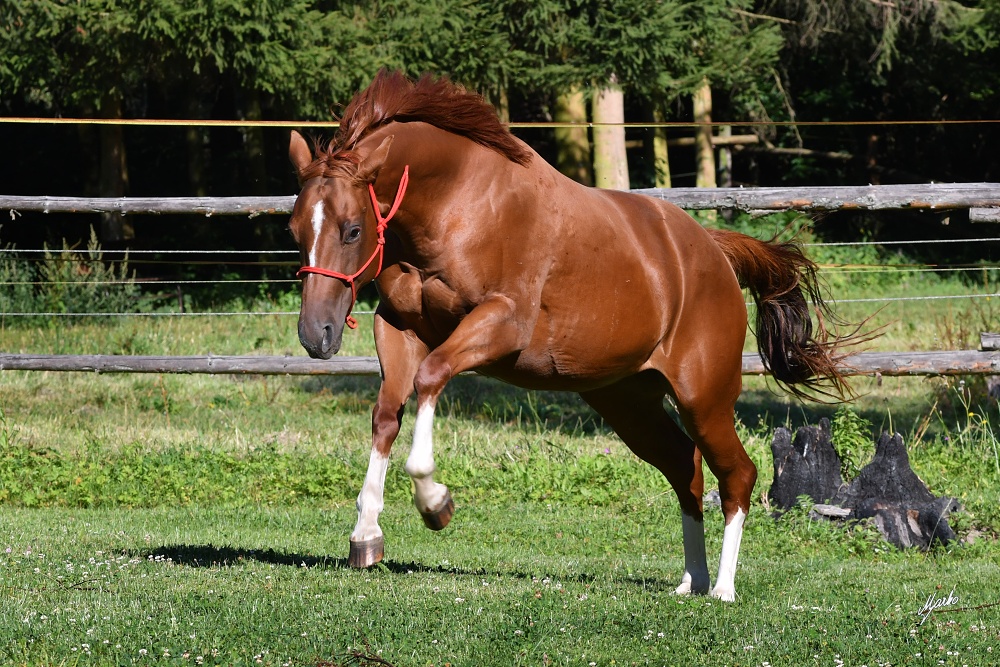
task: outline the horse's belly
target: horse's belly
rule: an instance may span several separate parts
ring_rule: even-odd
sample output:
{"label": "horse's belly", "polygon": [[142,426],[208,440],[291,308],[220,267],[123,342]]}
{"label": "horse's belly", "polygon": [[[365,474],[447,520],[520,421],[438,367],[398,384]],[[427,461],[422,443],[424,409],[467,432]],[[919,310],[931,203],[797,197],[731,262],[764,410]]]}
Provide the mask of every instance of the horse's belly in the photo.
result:
{"label": "horse's belly", "polygon": [[585,391],[609,385],[640,370],[648,358],[650,343],[628,347],[623,346],[567,347],[553,345],[551,340],[545,344],[531,345],[518,353],[482,369],[482,373],[525,388],[572,391]]}

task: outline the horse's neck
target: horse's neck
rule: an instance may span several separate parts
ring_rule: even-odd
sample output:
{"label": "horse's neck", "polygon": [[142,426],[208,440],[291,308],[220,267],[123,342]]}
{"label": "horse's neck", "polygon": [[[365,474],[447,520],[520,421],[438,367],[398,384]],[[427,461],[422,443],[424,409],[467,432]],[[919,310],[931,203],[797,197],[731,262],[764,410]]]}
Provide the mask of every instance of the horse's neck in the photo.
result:
{"label": "horse's neck", "polygon": [[469,152],[482,150],[471,141],[423,123],[393,123],[373,134],[373,141],[380,141],[385,135],[392,134],[394,138],[387,162],[382,171],[388,182],[380,187],[380,201],[391,201],[405,167],[409,173],[409,183],[397,216],[389,227],[413,252],[425,249],[427,238],[439,235],[441,225],[456,223],[456,217],[447,213],[459,203],[464,207],[468,202],[458,202],[463,191],[468,191],[469,178],[476,178],[469,168]]}

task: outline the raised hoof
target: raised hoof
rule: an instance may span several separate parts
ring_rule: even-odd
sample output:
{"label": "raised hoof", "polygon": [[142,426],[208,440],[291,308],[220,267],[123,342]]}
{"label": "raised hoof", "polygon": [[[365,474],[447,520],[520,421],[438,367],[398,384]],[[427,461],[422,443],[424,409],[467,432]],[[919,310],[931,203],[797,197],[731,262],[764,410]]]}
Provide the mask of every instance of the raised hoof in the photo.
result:
{"label": "raised hoof", "polygon": [[443,505],[437,510],[426,512],[420,512],[426,527],[432,530],[439,531],[446,527],[449,523],[454,513],[454,503],[449,491],[446,495]]}
{"label": "raised hoof", "polygon": [[348,562],[349,567],[356,568],[367,568],[372,566],[381,561],[384,555],[384,538],[380,536],[369,540],[355,542],[351,540]]}

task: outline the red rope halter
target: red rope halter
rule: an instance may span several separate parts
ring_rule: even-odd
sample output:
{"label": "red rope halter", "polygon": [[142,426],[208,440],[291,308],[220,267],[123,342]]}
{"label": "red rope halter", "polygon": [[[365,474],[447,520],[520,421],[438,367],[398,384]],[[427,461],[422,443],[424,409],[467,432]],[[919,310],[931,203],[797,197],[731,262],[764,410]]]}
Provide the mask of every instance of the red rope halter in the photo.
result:
{"label": "red rope halter", "polygon": [[394,201],[387,215],[383,217],[380,211],[373,185],[369,183],[368,188],[377,222],[376,231],[378,235],[376,247],[372,254],[360,269],[353,274],[349,275],[326,269],[320,267],[306,266],[301,267],[296,274],[297,278],[305,274],[317,274],[341,280],[351,287],[352,293],[352,300],[345,319],[346,326],[354,330],[357,326],[357,322],[351,315],[357,296],[357,286],[355,280],[363,274],[377,257],[379,261],[377,270],[373,279],[381,273],[384,256],[385,232],[389,221],[397,212],[402,202],[408,183],[408,165],[405,165]]}

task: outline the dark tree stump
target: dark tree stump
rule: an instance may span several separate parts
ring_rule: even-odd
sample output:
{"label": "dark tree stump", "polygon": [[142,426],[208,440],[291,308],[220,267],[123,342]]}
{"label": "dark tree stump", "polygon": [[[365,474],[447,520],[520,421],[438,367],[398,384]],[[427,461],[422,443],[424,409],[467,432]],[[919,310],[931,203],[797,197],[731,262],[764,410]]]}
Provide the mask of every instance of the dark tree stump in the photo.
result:
{"label": "dark tree stump", "polygon": [[949,513],[959,508],[956,499],[935,497],[910,467],[907,450],[900,434],[883,433],[878,440],[873,460],[861,470],[855,480],[834,499],[835,504],[852,509],[851,518],[859,519],[874,518],[876,525],[887,540],[900,547],[914,546],[927,548],[936,540],[946,543],[956,537],[947,520]]}
{"label": "dark tree stump", "polygon": [[952,498],[943,497],[931,502],[912,507],[898,504],[888,505],[875,504],[863,511],[854,510],[853,518],[863,518],[870,511],[876,526],[885,539],[900,548],[917,547],[925,550],[936,541],[946,544],[957,537],[948,523],[948,515],[959,508],[957,501]]}
{"label": "dark tree stump", "polygon": [[818,427],[805,426],[797,429],[793,437],[788,429],[780,428],[775,430],[771,446],[773,455],[774,479],[769,494],[770,504],[781,509],[788,509],[797,505],[798,497],[804,495],[809,496],[814,503],[826,503],[835,497],[844,485],[841,475],[841,460],[832,446],[829,419],[820,419]]}
{"label": "dark tree stump", "polygon": [[884,432],[877,441],[874,458],[858,474],[851,484],[842,491],[835,500],[839,505],[856,508],[867,502],[896,503],[928,503],[936,498],[911,469],[906,448],[899,433],[891,437]]}
{"label": "dark tree stump", "polygon": [[840,474],[840,459],[832,445],[829,422],[824,418],[817,427],[802,427],[795,432],[794,439],[786,428],[776,429],[772,442],[774,481],[769,493],[771,503],[778,508],[787,509],[796,506],[799,496],[807,496],[826,510],[815,515],[831,519],[861,520],[871,519],[885,539],[900,548],[913,547],[927,548],[935,541],[946,543],[956,537],[947,520],[949,514],[960,507],[954,498],[935,497],[910,467],[907,451],[901,436],[883,433],[876,445],[875,456],[849,485],[845,485]]}

